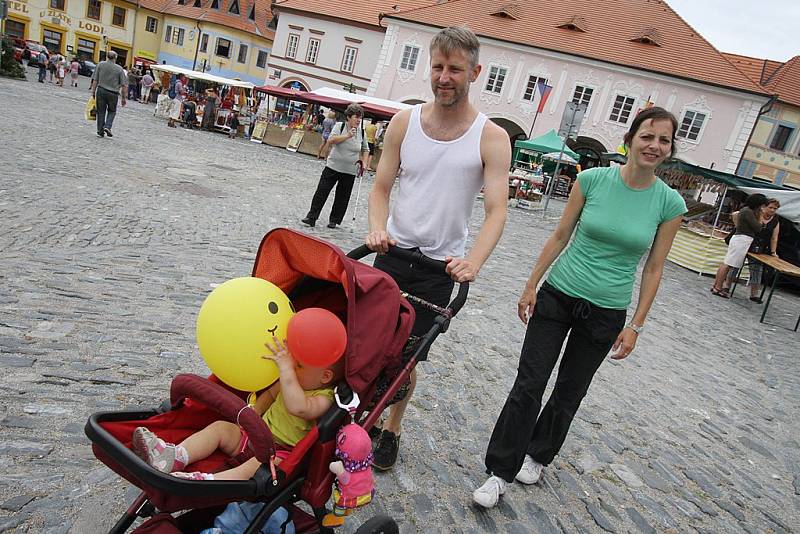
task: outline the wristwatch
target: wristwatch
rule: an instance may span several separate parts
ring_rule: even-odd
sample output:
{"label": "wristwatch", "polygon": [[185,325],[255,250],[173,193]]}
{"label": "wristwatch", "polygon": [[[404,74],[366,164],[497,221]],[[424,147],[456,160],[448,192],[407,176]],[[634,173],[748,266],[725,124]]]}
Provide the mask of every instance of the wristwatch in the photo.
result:
{"label": "wristwatch", "polygon": [[632,330],[639,335],[644,331],[644,325],[637,325],[632,322],[631,322],[626,325],[626,327]]}

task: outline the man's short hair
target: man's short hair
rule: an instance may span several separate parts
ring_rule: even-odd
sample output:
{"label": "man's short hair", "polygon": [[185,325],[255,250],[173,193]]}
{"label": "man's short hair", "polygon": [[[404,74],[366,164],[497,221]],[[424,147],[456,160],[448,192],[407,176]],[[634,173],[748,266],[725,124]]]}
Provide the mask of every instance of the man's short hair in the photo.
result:
{"label": "man's short hair", "polygon": [[448,57],[453,52],[457,50],[463,50],[467,54],[472,68],[477,66],[479,61],[480,45],[476,35],[469,29],[463,26],[446,27],[435,35],[430,44],[429,50],[431,55],[436,49]]}
{"label": "man's short hair", "polygon": [[117,54],[116,52],[112,50],[107,53],[107,58],[111,60],[116,60],[117,56]]}

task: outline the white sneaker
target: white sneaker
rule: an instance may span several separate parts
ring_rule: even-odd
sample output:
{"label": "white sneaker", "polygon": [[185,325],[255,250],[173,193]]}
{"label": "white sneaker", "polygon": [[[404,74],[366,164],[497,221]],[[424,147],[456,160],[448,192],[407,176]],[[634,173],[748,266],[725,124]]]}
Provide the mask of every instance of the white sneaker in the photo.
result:
{"label": "white sneaker", "polygon": [[491,508],[497,505],[499,498],[499,496],[504,494],[506,490],[507,482],[501,478],[493,475],[480,487],[473,491],[473,501],[477,504],[485,508]]}
{"label": "white sneaker", "polygon": [[535,484],[540,480],[544,466],[535,461],[532,457],[526,454],[521,468],[515,477],[517,481],[527,485]]}

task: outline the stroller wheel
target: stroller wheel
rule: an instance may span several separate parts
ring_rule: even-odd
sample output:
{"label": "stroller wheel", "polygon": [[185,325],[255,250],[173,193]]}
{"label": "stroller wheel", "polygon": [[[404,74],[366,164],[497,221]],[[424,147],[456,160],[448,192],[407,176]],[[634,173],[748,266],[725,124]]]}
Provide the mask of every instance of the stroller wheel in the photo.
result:
{"label": "stroller wheel", "polygon": [[386,515],[379,515],[373,517],[365,522],[357,529],[356,534],[397,534],[399,531],[397,523],[390,517]]}

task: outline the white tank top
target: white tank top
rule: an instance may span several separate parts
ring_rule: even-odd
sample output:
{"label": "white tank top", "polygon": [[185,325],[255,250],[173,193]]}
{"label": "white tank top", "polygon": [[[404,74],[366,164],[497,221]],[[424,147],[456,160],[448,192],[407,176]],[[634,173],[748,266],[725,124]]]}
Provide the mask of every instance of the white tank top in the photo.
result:
{"label": "white tank top", "polygon": [[413,108],[400,152],[400,171],[398,179],[398,190],[391,208],[387,226],[388,233],[403,248],[419,248],[424,255],[441,261],[447,256],[464,257],[469,222],[476,196],[483,185],[483,164],[480,151],[481,136],[487,117],[479,112],[470,128],[459,138],[451,141],[438,141],[427,136],[422,130],[420,118],[422,103]]}

